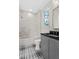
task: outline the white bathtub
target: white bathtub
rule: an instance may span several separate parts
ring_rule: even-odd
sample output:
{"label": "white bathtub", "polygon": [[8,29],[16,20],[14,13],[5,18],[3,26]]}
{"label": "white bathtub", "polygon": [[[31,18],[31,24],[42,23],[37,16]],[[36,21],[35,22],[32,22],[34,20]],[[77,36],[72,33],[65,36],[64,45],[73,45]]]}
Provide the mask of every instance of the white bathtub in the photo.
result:
{"label": "white bathtub", "polygon": [[20,48],[21,46],[28,47],[33,45],[34,43],[34,39],[32,38],[26,38],[22,39],[19,39],[19,44]]}
{"label": "white bathtub", "polygon": [[34,45],[32,44],[36,44],[35,40],[36,40],[40,39],[41,41],[40,37],[35,37],[31,38],[25,38],[21,39],[23,38],[19,39],[19,46],[23,46],[28,47]]}

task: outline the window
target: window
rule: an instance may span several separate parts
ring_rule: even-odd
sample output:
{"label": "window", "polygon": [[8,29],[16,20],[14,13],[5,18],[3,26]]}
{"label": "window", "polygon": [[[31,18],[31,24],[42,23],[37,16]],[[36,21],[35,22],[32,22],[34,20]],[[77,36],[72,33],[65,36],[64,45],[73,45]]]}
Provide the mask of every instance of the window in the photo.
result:
{"label": "window", "polygon": [[45,10],[44,13],[44,24],[47,25],[48,25],[48,18],[49,14],[48,10]]}

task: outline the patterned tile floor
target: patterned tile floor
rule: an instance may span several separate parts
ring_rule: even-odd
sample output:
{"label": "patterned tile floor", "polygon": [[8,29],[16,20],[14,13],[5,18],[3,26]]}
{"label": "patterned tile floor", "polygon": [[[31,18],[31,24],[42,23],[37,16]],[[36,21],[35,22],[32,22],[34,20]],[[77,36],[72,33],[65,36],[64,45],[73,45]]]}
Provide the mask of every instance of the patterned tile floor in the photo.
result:
{"label": "patterned tile floor", "polygon": [[18,58],[21,59],[44,59],[42,55],[41,56],[38,54],[36,52],[34,48],[35,47],[30,47],[28,48],[27,48],[19,52],[20,57]]}

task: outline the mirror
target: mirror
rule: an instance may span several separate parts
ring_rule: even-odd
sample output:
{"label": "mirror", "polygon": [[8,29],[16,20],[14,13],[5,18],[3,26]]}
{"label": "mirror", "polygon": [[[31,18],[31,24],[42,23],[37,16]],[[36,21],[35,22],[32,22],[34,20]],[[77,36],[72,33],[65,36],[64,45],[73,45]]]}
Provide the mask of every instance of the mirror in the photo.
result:
{"label": "mirror", "polygon": [[52,21],[53,29],[55,30],[59,30],[59,6],[57,6],[54,10],[53,8],[52,20],[54,21]]}

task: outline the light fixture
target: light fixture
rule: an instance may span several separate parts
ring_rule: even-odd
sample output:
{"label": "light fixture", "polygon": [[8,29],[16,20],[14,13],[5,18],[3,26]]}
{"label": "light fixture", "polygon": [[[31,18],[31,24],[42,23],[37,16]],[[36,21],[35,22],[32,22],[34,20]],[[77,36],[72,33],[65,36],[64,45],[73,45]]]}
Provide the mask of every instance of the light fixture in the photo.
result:
{"label": "light fixture", "polygon": [[58,5],[60,3],[58,2],[60,1],[56,0],[55,3],[56,4]]}
{"label": "light fixture", "polygon": [[29,9],[30,12],[32,12],[32,9]]}
{"label": "light fixture", "polygon": [[30,12],[29,11],[28,16],[32,16],[34,15]]}

